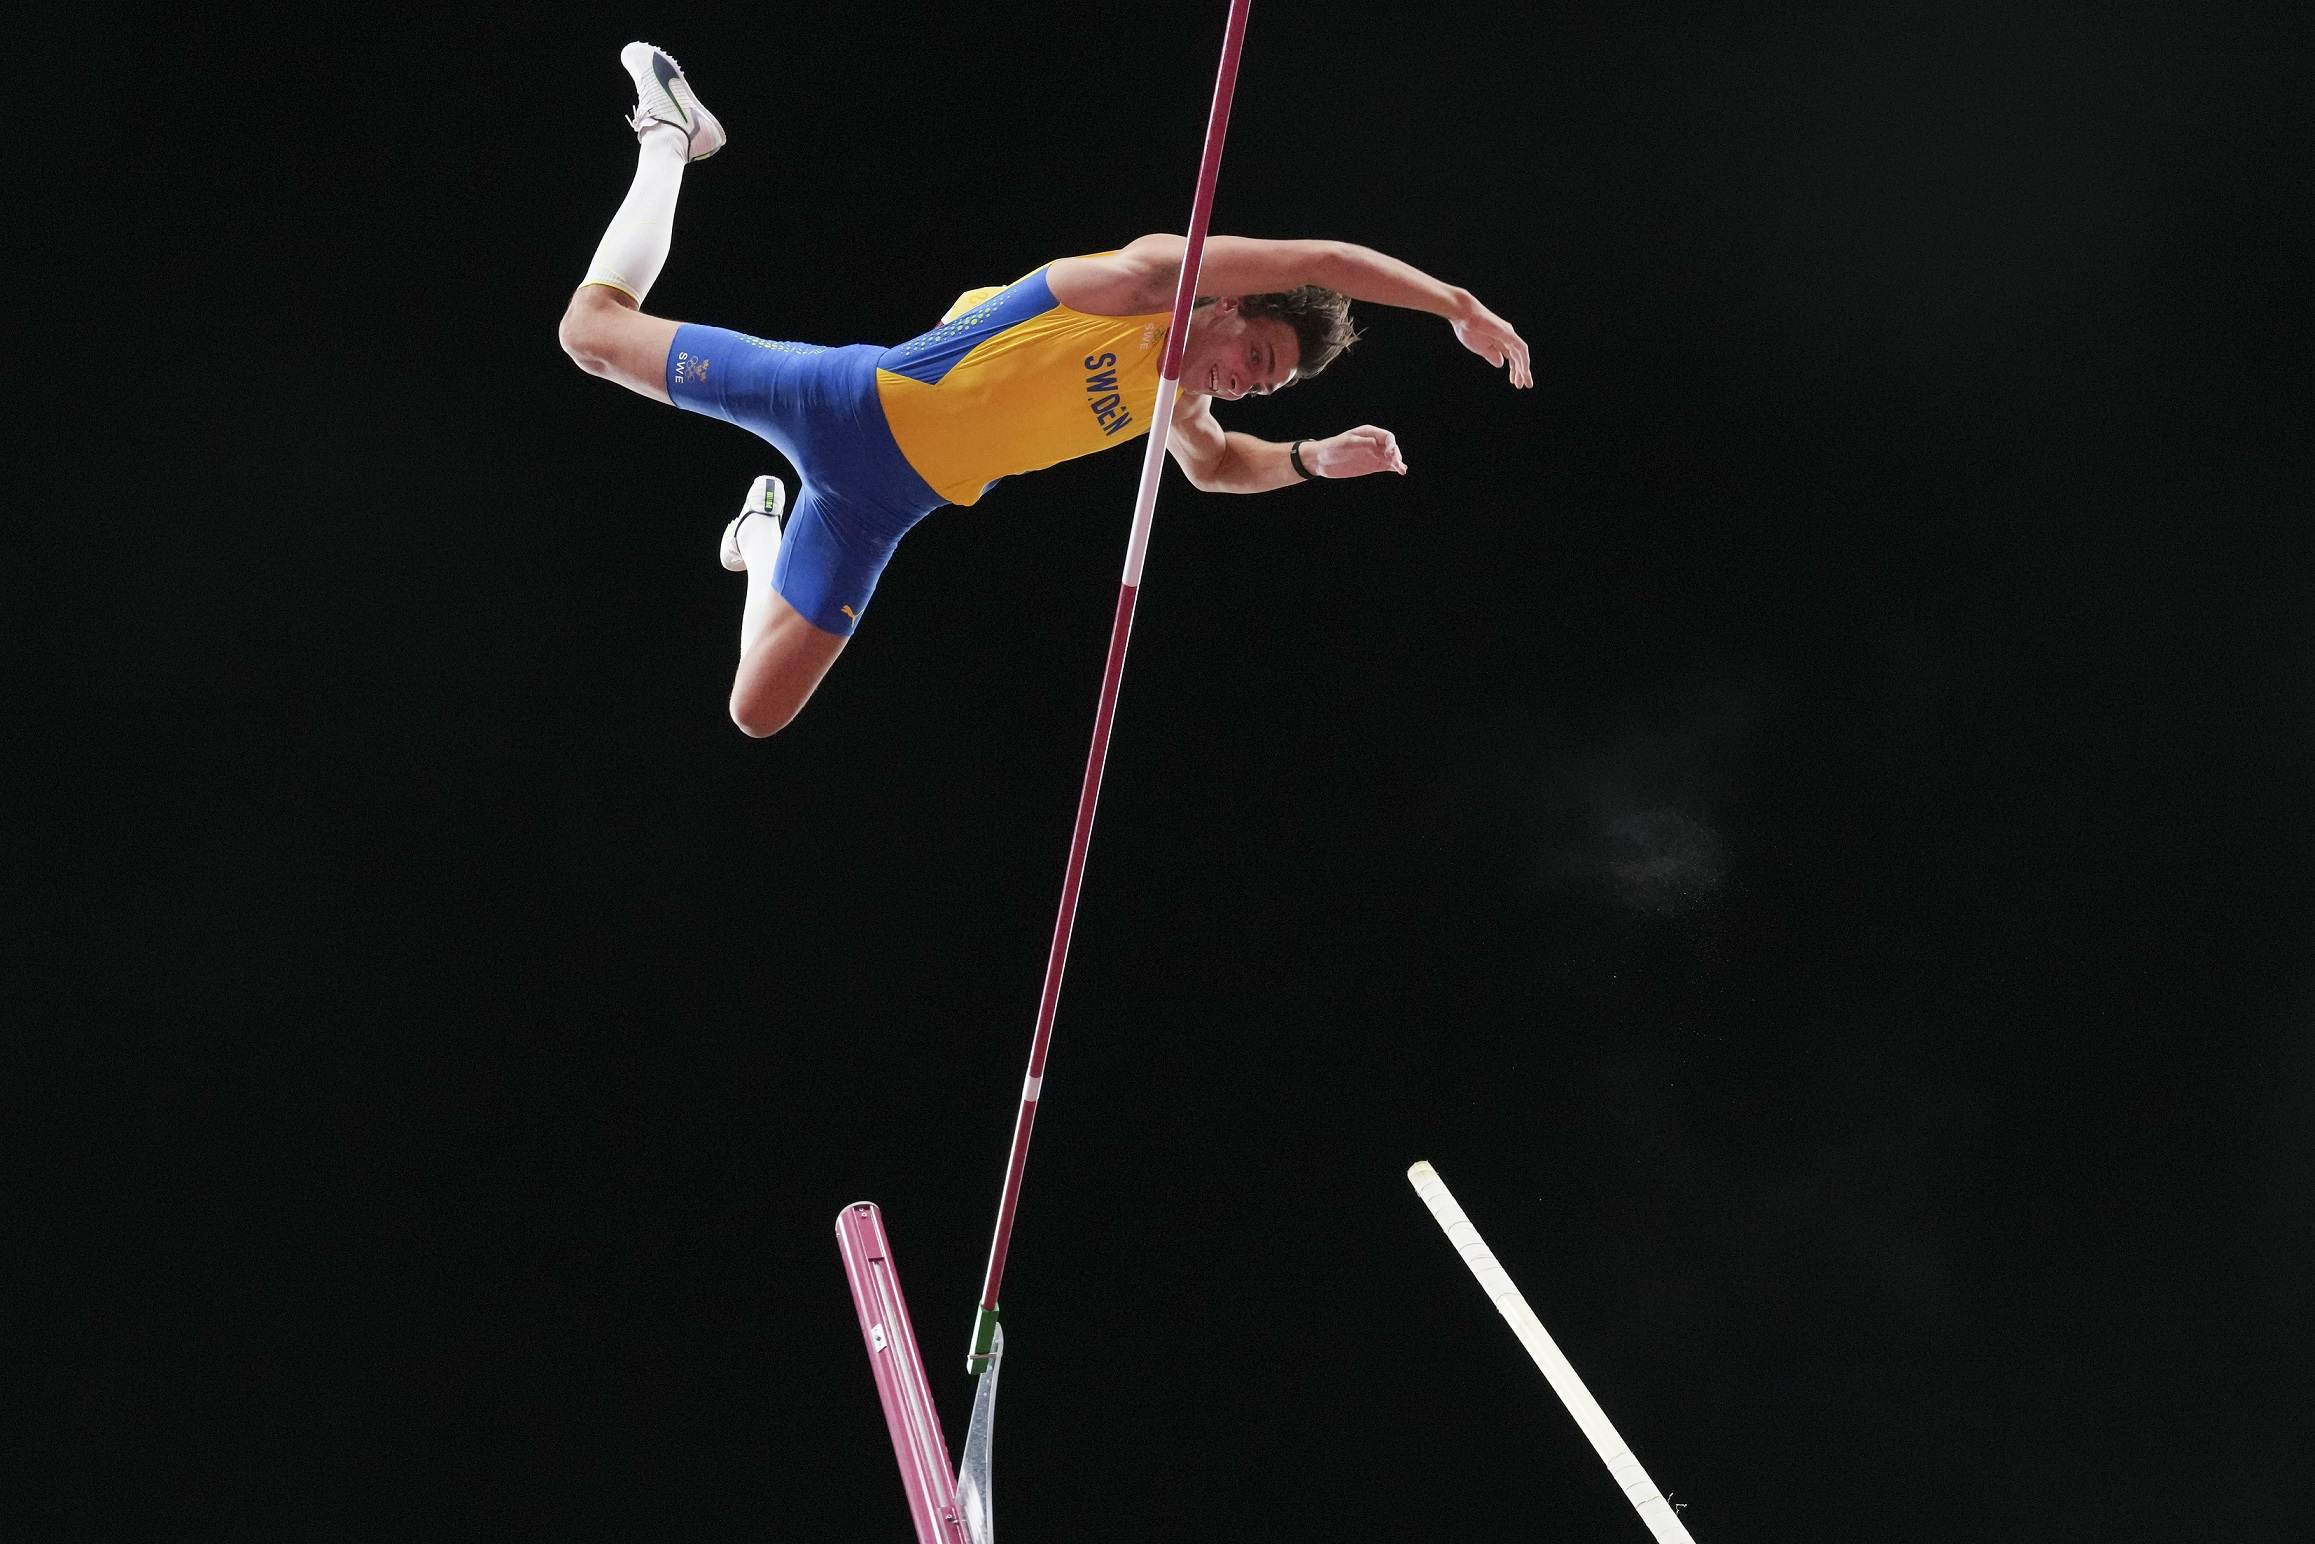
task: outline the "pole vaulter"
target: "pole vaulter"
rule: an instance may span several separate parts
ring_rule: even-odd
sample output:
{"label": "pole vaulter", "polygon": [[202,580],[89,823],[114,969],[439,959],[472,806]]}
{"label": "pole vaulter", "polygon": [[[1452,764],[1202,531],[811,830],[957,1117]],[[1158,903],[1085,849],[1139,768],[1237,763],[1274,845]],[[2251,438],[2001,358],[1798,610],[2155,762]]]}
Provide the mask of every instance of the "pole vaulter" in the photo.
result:
{"label": "pole vaulter", "polygon": [[[999,1348],[998,1297],[1044,1073],[1163,459],[1169,452],[1200,492],[1259,493],[1408,470],[1393,433],[1372,423],[1283,443],[1223,429],[1214,407],[1312,378],[1356,341],[1351,301],[1417,310],[1448,322],[1458,342],[1524,389],[1534,385],[1527,344],[1469,291],[1373,248],[1342,241],[1208,237],[1212,203],[1249,5],[1232,0],[1187,237],[1156,231],[1094,253],[1055,258],[1010,284],[965,291],[932,328],[901,344],[821,345],[653,315],[644,305],[670,253],[678,198],[689,167],[724,151],[729,136],[673,55],[646,41],[629,42],[618,57],[637,94],[625,121],[638,143],[634,176],[558,326],[559,344],[579,368],[651,400],[747,429],[794,466],[795,498],[778,475],[758,475],[718,541],[719,566],[746,577],[729,708],[734,725],[754,738],[776,735],[797,717],[861,623],[886,563],[912,527],[941,507],[974,505],[1004,481],[1147,436],[1140,488],[1057,921],[967,1366],[981,1377],[966,1465],[983,1458]],[[888,1247],[870,1211],[847,1208],[841,1229],[869,1354],[916,1363]],[[905,1474],[946,1466],[922,1381],[878,1366]],[[926,1481],[928,1540],[940,1537],[944,1481]],[[963,1526],[972,1528],[976,1495],[961,1492]]]}

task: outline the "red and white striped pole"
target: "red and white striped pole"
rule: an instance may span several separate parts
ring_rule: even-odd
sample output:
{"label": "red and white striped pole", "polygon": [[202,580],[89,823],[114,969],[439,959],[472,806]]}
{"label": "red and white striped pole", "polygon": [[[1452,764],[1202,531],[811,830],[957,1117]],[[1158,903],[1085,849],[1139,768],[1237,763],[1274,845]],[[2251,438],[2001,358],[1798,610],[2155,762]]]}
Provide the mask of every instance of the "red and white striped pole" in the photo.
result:
{"label": "red and white striped pole", "polygon": [[1180,372],[1247,19],[1250,0],[1231,0],[1223,47],[1154,409],[1093,733],[1035,1027],[1032,1049],[1011,1144],[1007,1172],[967,1363],[968,1372],[976,1375],[986,1366],[998,1320],[998,1296],[1017,1209],[1085,865],[1179,381]]}

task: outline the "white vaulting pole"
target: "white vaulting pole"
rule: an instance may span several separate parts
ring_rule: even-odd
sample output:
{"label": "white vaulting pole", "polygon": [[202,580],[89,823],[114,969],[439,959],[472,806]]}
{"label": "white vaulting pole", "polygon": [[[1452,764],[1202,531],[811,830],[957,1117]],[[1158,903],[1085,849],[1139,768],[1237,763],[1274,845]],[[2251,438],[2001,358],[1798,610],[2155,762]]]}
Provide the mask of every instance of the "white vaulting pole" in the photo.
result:
{"label": "white vaulting pole", "polygon": [[1695,1544],[1689,1532],[1624,1442],[1430,1163],[1423,1161],[1411,1166],[1407,1177],[1503,1317],[1509,1323],[1659,1544]]}

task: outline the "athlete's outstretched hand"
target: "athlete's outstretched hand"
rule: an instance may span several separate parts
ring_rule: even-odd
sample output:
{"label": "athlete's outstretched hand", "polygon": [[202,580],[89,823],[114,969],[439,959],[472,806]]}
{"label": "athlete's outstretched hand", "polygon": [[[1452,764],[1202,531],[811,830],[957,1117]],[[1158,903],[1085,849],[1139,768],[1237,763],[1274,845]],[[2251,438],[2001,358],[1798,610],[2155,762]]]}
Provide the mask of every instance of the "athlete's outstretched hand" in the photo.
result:
{"label": "athlete's outstretched hand", "polygon": [[1452,326],[1459,341],[1493,365],[1508,365],[1509,381],[1515,388],[1533,387],[1528,347],[1511,326],[1472,298],[1465,314],[1452,320]]}
{"label": "athlete's outstretched hand", "polygon": [[1309,455],[1310,468],[1322,478],[1348,478],[1383,472],[1406,473],[1407,467],[1394,436],[1390,431],[1370,425],[1362,426],[1313,443]]}

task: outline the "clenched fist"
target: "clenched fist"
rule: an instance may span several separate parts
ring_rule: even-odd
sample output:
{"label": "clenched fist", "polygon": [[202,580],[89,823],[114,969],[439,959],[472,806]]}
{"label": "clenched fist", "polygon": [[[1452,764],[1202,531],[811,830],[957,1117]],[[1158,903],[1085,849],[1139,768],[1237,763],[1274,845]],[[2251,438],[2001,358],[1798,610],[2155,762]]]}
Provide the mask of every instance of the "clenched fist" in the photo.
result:
{"label": "clenched fist", "polygon": [[1407,467],[1394,436],[1390,431],[1370,425],[1364,425],[1313,443],[1305,457],[1306,464],[1322,478],[1349,478],[1383,472],[1406,473]]}

